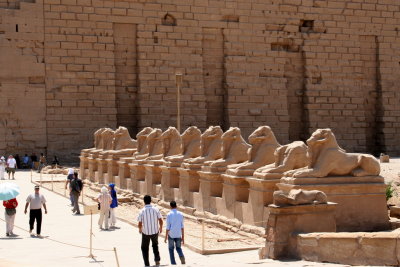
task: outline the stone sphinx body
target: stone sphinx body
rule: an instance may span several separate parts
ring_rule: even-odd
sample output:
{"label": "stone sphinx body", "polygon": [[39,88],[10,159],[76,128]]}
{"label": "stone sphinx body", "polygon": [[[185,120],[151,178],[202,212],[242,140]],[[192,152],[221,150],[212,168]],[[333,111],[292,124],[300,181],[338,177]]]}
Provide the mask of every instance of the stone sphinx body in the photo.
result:
{"label": "stone sphinx body", "polygon": [[136,137],[137,139],[137,150],[133,155],[133,157],[136,157],[138,155],[142,155],[147,154],[149,153],[148,140],[148,136],[153,130],[153,128],[149,127],[145,127],[138,133]]}
{"label": "stone sphinx body", "polygon": [[183,150],[182,154],[170,156],[165,157],[165,161],[169,162],[175,166],[178,166],[186,159],[199,157],[201,154],[201,149],[200,145],[201,139],[201,132],[196,126],[192,126],[188,128],[187,128],[180,138],[182,138],[182,142]]}
{"label": "stone sphinx body", "polygon": [[161,134],[158,138],[162,143],[162,148],[159,152],[158,154],[154,154],[148,157],[146,160],[161,160],[165,157],[171,156],[178,155],[182,153],[182,141],[181,137],[179,133],[175,127],[169,127],[165,132]]}
{"label": "stone sphinx body", "polygon": [[228,131],[223,134],[221,138],[222,140],[222,158],[212,161],[208,161],[204,162],[204,165],[208,165],[212,168],[223,168],[231,164],[242,163],[249,160],[249,156],[247,152],[250,147],[249,143],[248,145],[241,135],[240,129],[236,127],[231,127]]}
{"label": "stone sphinx body", "polygon": [[228,165],[226,173],[229,175],[242,176],[248,175],[252,175],[255,169],[266,165],[271,163],[275,161],[274,152],[280,145],[277,141],[274,134],[269,126],[259,126],[249,137],[249,142],[252,146],[247,152],[250,160],[237,164]]}
{"label": "stone sphinx body", "polygon": [[210,126],[201,136],[201,156],[198,157],[185,159],[183,163],[183,167],[188,167],[192,164],[202,165],[204,162],[218,159],[222,157],[222,141],[221,136],[222,138],[223,133],[222,129],[218,126]]}
{"label": "stone sphinx body", "polygon": [[128,129],[124,127],[120,126],[114,133],[114,137],[112,143],[112,150],[115,150],[108,153],[111,155],[128,156],[133,154],[136,150],[137,146],[137,141],[131,138]]}
{"label": "stone sphinx body", "polygon": [[114,131],[113,130],[109,128],[105,128],[104,131],[102,131],[100,135],[101,135],[100,148],[102,150],[109,150],[113,149],[113,148]]}
{"label": "stone sphinx body", "polygon": [[307,141],[310,163],[308,167],[302,169],[289,171],[284,173],[285,176],[298,177],[315,177],[338,176],[344,176],[348,175],[357,176],[375,176],[380,174],[380,163],[372,155],[355,153],[346,153],[346,151],[340,148],[331,129],[317,129]]}
{"label": "stone sphinx body", "polygon": [[273,195],[273,203],[278,206],[298,205],[311,204],[327,204],[327,196],[324,192],[316,190],[291,189],[287,195],[282,191],[275,191]]}
{"label": "stone sphinx body", "polygon": [[147,144],[147,150],[143,147],[141,151],[145,153],[138,154],[135,156],[136,160],[145,160],[150,156],[162,154],[163,150],[163,143],[161,139],[159,138],[162,134],[162,130],[157,128],[154,128],[147,136],[146,140]]}
{"label": "stone sphinx body", "polygon": [[296,141],[291,143],[277,148],[274,153],[275,163],[264,166],[258,169],[254,173],[254,177],[265,179],[278,179],[282,177],[284,172],[297,169],[302,168],[308,165],[310,161],[307,155],[307,146],[301,141]]}

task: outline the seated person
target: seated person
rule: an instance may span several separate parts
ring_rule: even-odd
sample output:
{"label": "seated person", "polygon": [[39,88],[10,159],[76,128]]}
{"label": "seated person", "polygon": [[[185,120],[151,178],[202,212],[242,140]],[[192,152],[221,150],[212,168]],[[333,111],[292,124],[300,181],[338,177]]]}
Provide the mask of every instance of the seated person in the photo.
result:
{"label": "seated person", "polygon": [[60,165],[59,161],[57,156],[54,156],[54,158],[52,162],[52,165]]}
{"label": "seated person", "polygon": [[29,163],[30,159],[29,157],[26,153],[24,157],[23,156],[22,168],[29,168],[30,166],[30,161]]}
{"label": "seated person", "polygon": [[[38,164],[38,159],[35,153],[32,153],[31,157],[30,155],[31,161],[32,166],[31,167],[32,169],[36,169]],[[36,163],[36,167],[35,165]]]}

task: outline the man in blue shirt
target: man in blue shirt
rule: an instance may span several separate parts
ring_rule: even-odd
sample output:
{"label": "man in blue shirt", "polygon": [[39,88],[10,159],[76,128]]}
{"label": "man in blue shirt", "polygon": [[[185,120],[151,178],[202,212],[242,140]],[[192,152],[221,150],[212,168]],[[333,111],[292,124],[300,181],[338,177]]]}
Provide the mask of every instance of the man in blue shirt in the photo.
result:
{"label": "man in blue shirt", "polygon": [[175,246],[180,259],[182,264],[185,264],[185,258],[181,248],[181,244],[184,244],[184,233],[183,214],[177,210],[177,205],[175,201],[170,202],[171,211],[167,214],[167,219],[165,241],[166,244],[168,237],[168,244],[171,263],[172,265],[176,265],[174,254],[174,248]]}

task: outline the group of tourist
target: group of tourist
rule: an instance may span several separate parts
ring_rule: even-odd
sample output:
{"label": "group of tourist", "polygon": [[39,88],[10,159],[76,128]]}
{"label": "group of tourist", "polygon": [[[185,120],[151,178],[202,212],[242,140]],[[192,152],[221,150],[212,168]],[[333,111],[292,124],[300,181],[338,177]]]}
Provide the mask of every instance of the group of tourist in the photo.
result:
{"label": "group of tourist", "polygon": [[[155,265],[160,265],[160,255],[158,247],[158,235],[162,233],[163,225],[163,220],[160,212],[157,207],[151,205],[151,196],[147,195],[143,198],[145,206],[139,214],[137,219],[139,223],[139,232],[142,236],[141,249],[145,266],[150,266],[149,259],[149,248],[150,242],[152,243]],[[177,205],[175,201],[170,202],[171,211],[168,213],[166,223],[166,233],[164,241],[168,246],[171,264],[176,265],[174,250],[176,249],[182,264],[185,264],[185,258],[181,248],[184,243],[184,233],[183,214],[177,210]],[[100,193],[97,198],[100,215],[98,223],[100,229],[109,230],[109,226],[115,227],[116,222],[115,209],[118,205],[117,193],[115,189],[115,185],[111,183],[107,187],[103,186]],[[36,236],[41,238],[42,206],[47,214],[46,199],[40,192],[40,186],[34,186],[34,192],[27,197],[24,212],[26,215],[28,207],[30,208],[29,215],[29,233],[33,236],[32,232],[36,220]],[[66,186],[70,191],[70,199],[74,214],[79,215],[80,212],[78,200],[83,188],[83,184],[77,173],[71,167],[68,171]],[[3,202],[5,208],[6,236],[14,236],[13,232],[16,209],[18,205],[18,199],[14,198]],[[15,160],[11,155],[12,162],[16,165]],[[104,222],[104,229],[102,227]]]}
{"label": "group of tourist", "polygon": [[11,155],[10,155],[7,160],[6,160],[4,156],[1,156],[0,159],[0,179],[3,180],[5,179],[5,173],[6,171],[8,175],[8,179],[15,179],[15,172],[17,168],[17,163],[15,158]]}
{"label": "group of tourist", "polygon": [[[36,220],[36,236],[41,237],[42,210],[42,205],[45,211],[45,214],[47,214],[46,200],[44,196],[39,193],[40,187],[35,185],[33,194],[29,194],[27,198],[25,207],[24,212],[26,215],[28,207],[30,208],[29,215],[29,233],[33,236],[32,232],[34,228],[34,224]],[[18,205],[18,200],[15,198],[9,200],[3,201],[3,205],[5,208],[6,233],[6,236],[12,236],[14,235],[13,231],[16,212],[16,209]]]}
{"label": "group of tourist", "polygon": [[[155,265],[160,266],[160,256],[158,246],[158,235],[162,233],[163,225],[163,220],[160,211],[155,207],[151,205],[151,196],[147,195],[143,197],[145,206],[140,212],[138,218],[139,226],[138,224],[139,232],[142,236],[141,249],[145,266],[150,266],[149,259],[149,245],[151,240],[153,250]],[[185,264],[185,258],[181,248],[182,244],[184,244],[184,233],[183,214],[177,210],[177,205],[175,201],[171,201],[170,204],[171,211],[167,214],[166,231],[164,242],[168,242],[168,246],[171,264],[176,265],[174,250],[176,249],[182,264]]]}
{"label": "group of tourist", "polygon": [[[160,211],[155,207],[151,205],[151,196],[147,195],[143,197],[145,206],[140,212],[138,217],[139,227],[139,232],[142,236],[141,248],[145,266],[150,266],[149,261],[149,246],[151,241],[153,250],[155,263],[158,267],[160,263],[160,256],[158,248],[158,235],[162,232],[163,226],[163,220]],[[175,248],[183,265],[185,263],[185,258],[181,248],[184,243],[184,233],[183,214],[177,210],[177,205],[175,201],[170,201],[171,210],[167,216],[165,242],[168,242],[169,251],[171,264],[176,265],[174,254]],[[113,183],[109,183],[108,188],[103,185],[97,198],[98,203],[99,215],[98,225],[100,229],[109,230],[109,227],[115,227],[116,221],[115,210],[118,206],[117,192]],[[80,214],[78,199],[81,193],[83,185],[82,181],[78,177],[78,173],[71,168],[68,173],[66,185],[66,190],[69,185],[71,205],[75,208],[71,210],[76,214]]]}
{"label": "group of tourist", "polygon": [[[42,152],[39,160],[34,152],[31,156],[25,155],[21,160],[18,154],[14,155],[9,155],[7,159],[3,156],[0,156],[0,179],[3,180],[5,179],[5,171],[8,175],[8,179],[15,179],[15,173],[16,169],[27,169],[31,168],[33,169],[37,168],[39,173],[46,164],[46,158]],[[57,155],[53,161],[56,161],[59,165]]]}

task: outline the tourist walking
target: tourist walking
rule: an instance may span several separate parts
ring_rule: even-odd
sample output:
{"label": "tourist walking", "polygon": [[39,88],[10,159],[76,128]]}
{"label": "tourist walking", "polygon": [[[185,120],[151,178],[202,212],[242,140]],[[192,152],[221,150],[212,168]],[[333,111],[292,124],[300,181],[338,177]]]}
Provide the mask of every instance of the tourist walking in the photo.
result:
{"label": "tourist walking", "polygon": [[40,155],[39,163],[38,172],[39,173],[40,173],[42,168],[46,166],[46,158],[42,152]]}
{"label": "tourist walking", "polygon": [[67,190],[69,190],[69,194],[70,198],[71,206],[73,206],[73,198],[71,192],[71,182],[74,178],[74,170],[73,168],[69,168],[68,170],[67,181],[66,179],[65,190],[69,189]]}
{"label": "tourist walking", "polygon": [[139,226],[139,233],[142,234],[142,239],[141,248],[144,262],[145,266],[150,266],[149,261],[149,245],[151,239],[153,251],[155,264],[158,266],[160,263],[160,256],[158,246],[158,234],[162,232],[163,220],[160,211],[155,207],[151,205],[151,196],[147,195],[143,197],[145,206],[140,212],[138,218]]}
{"label": "tourist walking", "polygon": [[6,178],[4,176],[6,168],[6,164],[5,157],[3,156],[1,156],[0,161],[0,179],[3,180]]}
{"label": "tourist walking", "polygon": [[119,206],[118,205],[117,193],[115,189],[115,184],[111,183],[110,182],[109,187],[110,195],[112,199],[112,201],[110,205],[110,226],[113,227],[114,227],[116,223],[115,208]]}
{"label": "tourist walking", "polygon": [[170,204],[171,210],[167,216],[166,229],[166,233],[164,242],[166,243],[168,238],[168,244],[170,259],[172,265],[176,265],[174,253],[174,249],[175,247],[179,256],[181,263],[185,265],[185,258],[180,245],[184,244],[184,231],[183,214],[177,210],[177,205],[175,201],[171,201]]}
{"label": "tourist walking", "polygon": [[109,229],[109,220],[110,204],[112,203],[112,199],[108,191],[107,187],[103,186],[101,189],[101,193],[99,195],[97,199],[100,205],[100,217],[98,223],[100,229],[102,229],[103,222],[104,220],[104,229],[107,230]]}
{"label": "tourist walking", "polygon": [[41,233],[42,215],[42,211],[41,207],[43,206],[44,210],[45,210],[45,214],[47,214],[46,200],[44,196],[43,195],[39,193],[40,187],[35,185],[34,189],[34,193],[29,195],[27,198],[24,212],[26,215],[28,206],[30,206],[29,221],[30,231],[28,232],[32,235],[32,231],[34,227],[34,223],[36,219],[36,232],[38,237],[41,237]]}
{"label": "tourist walking", "polygon": [[70,182],[70,185],[71,189],[70,193],[72,197],[73,208],[72,211],[76,215],[80,215],[79,200],[79,199],[83,186],[82,180],[78,178],[78,173],[76,172],[73,173],[73,178]]}
{"label": "tourist walking", "polygon": [[9,155],[8,159],[7,160],[7,167],[8,179],[10,179],[12,174],[12,179],[15,179],[15,177],[14,177],[17,166],[17,162],[16,161],[12,155]]}
{"label": "tourist walking", "polygon": [[14,226],[14,222],[16,213],[16,208],[18,205],[16,198],[14,198],[9,200],[3,201],[3,206],[5,207],[5,211],[6,231],[6,236],[10,236],[14,235],[13,230]]}

